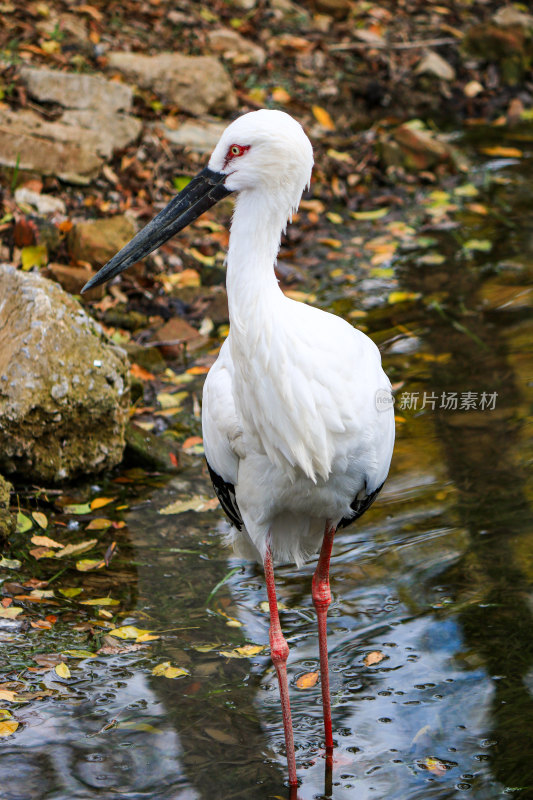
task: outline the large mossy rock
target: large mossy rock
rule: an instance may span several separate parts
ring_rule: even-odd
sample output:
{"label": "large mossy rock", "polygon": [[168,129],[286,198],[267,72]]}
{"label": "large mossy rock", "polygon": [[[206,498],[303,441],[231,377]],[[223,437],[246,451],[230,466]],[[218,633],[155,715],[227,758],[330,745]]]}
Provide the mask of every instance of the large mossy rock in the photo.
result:
{"label": "large mossy rock", "polygon": [[0,543],[4,541],[10,534],[14,532],[16,525],[16,515],[10,512],[9,508],[10,504],[10,494],[13,488],[9,482],[7,481],[0,475]]}
{"label": "large mossy rock", "polygon": [[129,373],[126,353],[107,340],[99,325],[87,315],[78,302],[53,282],[34,273],[24,273],[0,264],[0,469],[5,473],[45,483],[63,480],[109,468],[120,462],[124,448],[129,396]]}

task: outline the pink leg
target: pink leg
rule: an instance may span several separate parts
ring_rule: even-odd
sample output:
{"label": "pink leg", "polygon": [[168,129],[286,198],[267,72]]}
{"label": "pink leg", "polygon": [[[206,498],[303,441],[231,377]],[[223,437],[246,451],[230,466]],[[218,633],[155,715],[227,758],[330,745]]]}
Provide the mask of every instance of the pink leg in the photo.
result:
{"label": "pink leg", "polygon": [[270,614],[270,629],[269,633],[271,652],[271,657],[277,672],[282,710],[290,786],[297,786],[297,781],[292,723],[288,689],[286,665],[289,652],[289,647],[282,633],[279,618],[270,545],[268,545],[264,561],[264,567]]}
{"label": "pink leg", "polygon": [[317,566],[312,581],[312,596],[318,619],[319,646],[321,674],[321,684],[324,720],[326,755],[331,759],[333,748],[330,693],[329,686],[329,673],[327,643],[327,613],[331,600],[331,595],[329,583],[329,574],[330,560],[334,536],[336,531],[328,519],[326,523],[323,542]]}

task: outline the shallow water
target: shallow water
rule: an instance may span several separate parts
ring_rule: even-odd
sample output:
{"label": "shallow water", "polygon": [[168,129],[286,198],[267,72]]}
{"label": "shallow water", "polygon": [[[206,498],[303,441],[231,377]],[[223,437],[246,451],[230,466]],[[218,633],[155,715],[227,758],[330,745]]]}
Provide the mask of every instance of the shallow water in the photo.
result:
{"label": "shallow water", "polygon": [[[366,302],[367,314],[360,319],[382,348],[385,367],[397,389],[398,438],[389,480],[369,513],[337,536],[331,568],[332,605],[329,614],[329,644],[335,751],[332,786],[325,777],[320,687],[297,689],[297,678],[318,669],[317,631],[310,590],[313,562],[300,571],[280,566],[276,572],[283,630],[291,648],[288,666],[301,800],[333,796],[337,800],[380,798],[390,800],[533,798],[533,653],[531,483],[531,436],[532,326],[526,293],[533,263],[532,157],[518,161],[485,161],[469,175],[488,214],[476,213],[461,199],[450,225],[435,213],[430,221],[416,216],[420,196],[408,221],[416,233],[401,240],[390,264],[379,267],[342,264],[360,283],[317,280],[317,303],[345,312]],[[51,695],[9,709],[21,726],[0,744],[0,797],[4,800],[61,800],[117,797],[174,800],[287,797],[282,723],[276,679],[267,650],[240,659],[223,654],[245,644],[268,645],[268,619],[263,574],[253,565],[238,561],[223,545],[224,522],[220,511],[163,516],[158,510],[192,494],[211,494],[200,455],[190,469],[174,478],[149,477],[138,471],[112,475],[96,486],[79,488],[78,500],[101,494],[117,498],[105,516],[127,523],[105,539],[118,541],[118,553],[108,568],[82,575],[73,568],[59,575],[50,588],[86,586],[85,598],[111,596],[122,602],[112,624],[137,626],[161,637],[128,652],[68,658],[72,678],[63,680],[53,671],[30,673],[31,655],[81,648],[96,653],[101,644],[88,631],[97,610],[60,597],[52,611],[60,618],[51,630],[30,630],[18,621],[1,620],[0,668],[6,680],[23,679],[33,691],[54,690]],[[154,666],[169,661],[189,674],[173,679],[151,674]],[[91,515],[73,518],[58,513],[56,519],[81,532]],[[428,252],[445,255],[441,264],[423,263]],[[470,241],[490,241],[491,250],[464,247]],[[467,391],[478,409],[459,408]],[[38,576],[50,578],[55,571],[39,562]],[[386,303],[390,291],[403,291],[405,299]],[[374,666],[364,663],[369,653],[380,654]],[[234,570],[210,600],[210,592]],[[341,232],[349,242],[354,226]],[[384,229],[376,222],[373,237]]]}

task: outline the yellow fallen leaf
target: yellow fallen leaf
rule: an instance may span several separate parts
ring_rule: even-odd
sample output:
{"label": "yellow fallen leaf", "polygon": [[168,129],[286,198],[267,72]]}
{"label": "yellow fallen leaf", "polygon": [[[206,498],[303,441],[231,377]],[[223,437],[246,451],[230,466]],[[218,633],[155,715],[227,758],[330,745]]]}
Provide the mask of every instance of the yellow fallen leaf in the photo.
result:
{"label": "yellow fallen leaf", "polygon": [[298,302],[311,303],[316,302],[316,295],[312,293],[307,293],[302,291],[296,290],[285,290],[284,292],[285,296],[289,298]]}
{"label": "yellow fallen leaf", "polygon": [[368,653],[363,660],[366,666],[370,666],[378,664],[384,659],[386,658],[385,654],[379,651],[373,651]]}
{"label": "yellow fallen leaf", "polygon": [[160,638],[160,636],[155,634],[151,634],[150,632],[146,632],[137,637],[136,642],[137,643],[142,643],[156,640]]}
{"label": "yellow fallen leaf", "polygon": [[105,497],[99,497],[92,500],[90,504],[91,509],[94,510],[101,508],[106,505],[113,502],[117,498],[113,497],[109,498]]}
{"label": "yellow fallen leaf", "polygon": [[11,606],[7,608],[0,607],[0,618],[9,619],[14,619],[23,612],[23,609],[17,607]]}
{"label": "yellow fallen leaf", "polygon": [[246,658],[251,657],[263,651],[265,646],[257,645],[253,645],[249,644],[238,647],[233,650],[229,651],[219,651],[220,655],[230,658]]}
{"label": "yellow fallen leaf", "polygon": [[47,245],[37,245],[24,247],[20,251],[21,262],[23,271],[27,271],[35,267],[45,266],[48,261]]}
{"label": "yellow fallen leaf", "polygon": [[59,592],[64,596],[68,598],[71,598],[76,596],[82,593],[83,589],[82,588],[72,587],[68,587],[70,588],[63,589],[59,589]]}
{"label": "yellow fallen leaf", "polygon": [[306,689],[314,687],[318,680],[319,674],[318,670],[314,672],[309,672],[302,675],[297,679],[296,684],[299,689]]}
{"label": "yellow fallen leaf", "polygon": [[259,653],[264,650],[264,646],[248,644],[235,648],[236,652],[245,657],[253,656]]}
{"label": "yellow fallen leaf", "polygon": [[197,261],[203,265],[207,267],[211,267],[215,265],[216,260],[216,256],[212,255],[213,256],[206,255],[201,252],[196,248],[192,247],[184,251],[191,256]]}
{"label": "yellow fallen leaf", "polygon": [[81,604],[93,606],[110,606],[119,605],[119,601],[110,597],[104,597],[100,598],[95,598],[83,601],[80,601]]}
{"label": "yellow fallen leaf", "polygon": [[327,130],[331,131],[335,131],[335,125],[329,113],[323,108],[317,105],[312,105],[312,111],[315,118],[322,127]]}
{"label": "yellow fallen leaf", "polygon": [[158,636],[153,636],[151,630],[142,629],[132,626],[122,626],[108,631],[108,635],[123,639],[133,639],[137,641],[150,641],[148,640],[159,638]]}
{"label": "yellow fallen leaf", "polygon": [[74,649],[62,651],[62,655],[67,655],[73,658],[85,659],[88,658],[95,658],[96,654],[90,651],[86,650]]}
{"label": "yellow fallen leaf", "polygon": [[215,510],[218,506],[218,500],[215,498],[208,498],[203,496],[195,495],[186,500],[179,500],[159,510],[159,514],[165,515],[180,514],[189,511],[201,512]]}
{"label": "yellow fallen leaf", "polygon": [[363,221],[367,220],[376,220],[380,219],[385,216],[390,212],[388,206],[383,208],[368,211],[354,212],[350,212],[350,214],[354,219]]}
{"label": "yellow fallen leaf", "polygon": [[433,757],[427,757],[424,762],[425,765],[428,770],[438,776],[443,776],[446,772],[446,768],[445,764],[438,759]]}
{"label": "yellow fallen leaf", "polygon": [[75,544],[69,544],[62,548],[62,549],[55,553],[55,558],[61,558],[69,556],[74,554],[78,554],[86,551],[90,549],[96,545],[98,540],[93,538],[92,540],[88,540]]}
{"label": "yellow fallen leaf", "polygon": [[0,737],[5,737],[9,736],[14,733],[17,729],[19,725],[18,721],[11,719],[0,721]]}
{"label": "yellow fallen leaf", "polygon": [[158,665],[152,669],[152,674],[156,676],[163,676],[171,679],[184,676],[190,673],[185,669],[173,666],[168,661],[162,663]]}
{"label": "yellow fallen leaf", "polygon": [[78,571],[85,572],[98,568],[105,566],[105,561],[101,559],[82,559],[77,561],[75,566]]}
{"label": "yellow fallen leaf", "polygon": [[181,288],[188,287],[199,287],[201,284],[201,277],[197,270],[189,268],[181,271],[181,272],[158,276],[159,280],[163,283],[165,289],[171,289],[175,287]]}
{"label": "yellow fallen leaf", "polygon": [[[269,603],[267,600],[261,602],[259,607],[263,613],[269,613],[270,610]],[[278,611],[281,610],[287,610],[288,607],[283,603],[278,601],[277,605]]]}
{"label": "yellow fallen leaf", "polygon": [[41,47],[44,52],[49,55],[53,55],[61,53],[61,46],[59,42],[53,38],[49,40],[45,40],[41,42]]}
{"label": "yellow fallen leaf", "polygon": [[62,678],[67,679],[71,677],[71,673],[69,667],[63,662],[61,662],[55,666],[54,669],[57,675]]}
{"label": "yellow fallen leaf", "polygon": [[0,700],[5,701],[12,702],[16,702],[16,692],[9,690],[0,690]]}
{"label": "yellow fallen leaf", "polygon": [[46,536],[42,535],[35,535],[31,537],[31,542],[36,545],[41,546],[48,548],[56,548],[63,549],[64,545]]}
{"label": "yellow fallen leaf", "polygon": [[160,405],[163,409],[179,409],[182,403],[189,395],[187,391],[177,392],[178,393],[161,392],[157,395],[157,399]]}
{"label": "yellow fallen leaf", "polygon": [[48,525],[48,521],[46,516],[44,513],[36,511],[37,512],[32,512],[32,517],[35,521],[42,529],[46,529]]}
{"label": "yellow fallen leaf", "polygon": [[104,530],[112,525],[112,521],[108,519],[104,518],[93,518],[89,524],[86,528],[86,530]]}
{"label": "yellow fallen leaf", "polygon": [[56,556],[54,550],[44,547],[37,547],[29,550],[29,554],[33,556],[36,560],[43,558],[52,558]]}
{"label": "yellow fallen leaf", "polygon": [[342,241],[335,238],[326,237],[324,238],[318,238],[318,242],[334,249],[340,249],[342,246]]}
{"label": "yellow fallen leaf", "polygon": [[352,157],[349,153],[345,152],[341,152],[331,148],[327,150],[327,155],[337,161],[348,163],[352,163],[353,161]]}
{"label": "yellow fallen leaf", "polygon": [[407,291],[394,291],[389,294],[388,301],[390,304],[394,304],[402,302],[411,301],[418,299],[421,294]]}

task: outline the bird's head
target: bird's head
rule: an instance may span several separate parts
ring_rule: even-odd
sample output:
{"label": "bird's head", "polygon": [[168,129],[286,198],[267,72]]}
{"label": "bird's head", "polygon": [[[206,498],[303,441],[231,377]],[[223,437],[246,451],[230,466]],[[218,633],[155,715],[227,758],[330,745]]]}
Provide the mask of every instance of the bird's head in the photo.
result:
{"label": "bird's head", "polygon": [[311,143],[298,122],[285,112],[274,110],[259,110],[242,116],[229,125],[222,135],[209,161],[209,169],[227,176],[224,182],[225,187],[231,192],[258,191],[270,195],[277,202],[281,201],[280,193],[289,199],[291,208],[297,207],[303,191],[310,181],[313,164],[313,153]]}
{"label": "bird's head", "polygon": [[303,191],[310,180],[313,163],[312,146],[300,124],[284,112],[273,110],[260,110],[245,114],[230,124],[223,133],[206,167],[150,222],[85,285],[83,292],[108,280],[142,259],[188,225],[219,200],[233,192],[258,192],[285,206],[288,214],[298,206]]}

